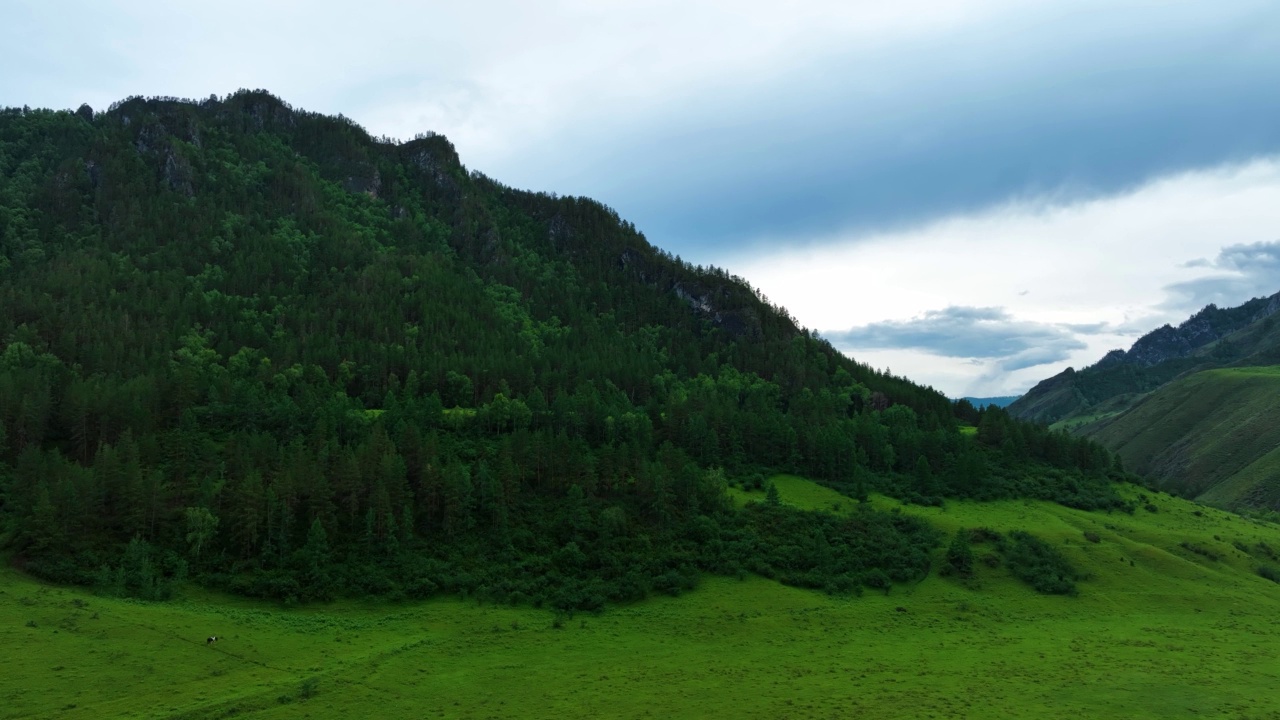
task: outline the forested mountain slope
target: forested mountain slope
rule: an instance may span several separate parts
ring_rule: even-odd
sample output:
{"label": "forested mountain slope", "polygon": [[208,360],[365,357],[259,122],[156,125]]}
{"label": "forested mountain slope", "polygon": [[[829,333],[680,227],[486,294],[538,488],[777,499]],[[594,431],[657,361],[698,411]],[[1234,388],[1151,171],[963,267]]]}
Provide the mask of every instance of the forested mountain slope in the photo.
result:
{"label": "forested mountain slope", "polygon": [[1256,298],[1237,307],[1224,309],[1209,305],[1176,327],[1165,325],[1141,337],[1128,351],[1114,350],[1093,365],[1078,371],[1071,368],[1041,382],[1008,407],[1009,412],[1018,418],[1051,424],[1059,422],[1068,427],[1118,414],[1142,396],[1185,374],[1218,367],[1263,366],[1280,362],[1280,331],[1273,316],[1280,311],[1280,292],[1268,297]]}
{"label": "forested mountain slope", "polygon": [[[807,474],[857,498],[871,489],[926,503],[943,496],[1043,498],[1085,508],[1124,507],[1108,480],[1120,476],[1103,448],[946,397],[844,358],[743,282],[720,270],[693,267],[651,246],[632,225],[594,201],[513,190],[463,167],[447,139],[429,134],[404,143],[370,137],[352,121],[298,111],[263,91],[197,101],[132,98],[103,112],[0,111],[0,537],[20,567],[44,576],[152,598],[165,595],[168,580],[185,575],[243,593],[302,600],[342,593],[423,596],[446,591],[575,608],[689,587],[701,571],[763,574],[801,585],[846,591],[919,577],[938,535],[919,520],[870,511],[844,519],[767,504],[735,510],[726,502],[725,483],[758,484],[761,474],[782,470]],[[978,426],[976,439],[959,431],[962,422]]]}

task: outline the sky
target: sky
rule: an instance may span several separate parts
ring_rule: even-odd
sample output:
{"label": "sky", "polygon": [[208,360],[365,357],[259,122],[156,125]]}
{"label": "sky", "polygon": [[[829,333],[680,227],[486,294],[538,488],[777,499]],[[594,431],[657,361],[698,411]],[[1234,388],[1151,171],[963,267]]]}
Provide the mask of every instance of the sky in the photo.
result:
{"label": "sky", "polygon": [[200,98],[263,87],[299,108],[349,116],[374,134],[405,138],[430,130],[449,136],[467,166],[514,187],[596,198],[635,223],[651,242],[695,263],[723,267],[746,279],[852,357],[956,395],[1015,395],[1069,366],[1083,367],[1166,322],[1176,323],[1210,301],[1227,307],[1280,288],[1280,2],[1256,0],[1165,2],[1126,0],[922,0],[818,2],[481,2],[303,1],[4,0],[0,19],[0,105],[105,109],[112,101],[139,94]]}

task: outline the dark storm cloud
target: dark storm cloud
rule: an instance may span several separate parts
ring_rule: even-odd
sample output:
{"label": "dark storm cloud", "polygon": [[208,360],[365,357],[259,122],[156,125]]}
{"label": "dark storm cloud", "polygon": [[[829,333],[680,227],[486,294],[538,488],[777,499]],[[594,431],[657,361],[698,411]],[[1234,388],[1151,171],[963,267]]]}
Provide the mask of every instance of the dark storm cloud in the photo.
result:
{"label": "dark storm cloud", "polygon": [[[748,94],[711,93],[675,114],[641,128],[624,128],[627,141],[581,162],[554,162],[540,150],[514,160],[544,167],[549,186],[597,193],[663,245],[690,256],[721,256],[735,244],[895,227],[1018,198],[1049,196],[1063,201],[1121,191],[1163,174],[1280,152],[1280,93],[1261,91],[1280,84],[1280,4],[1230,3],[1212,9],[1160,6],[1152,17],[1131,9],[1077,16],[1068,9],[1042,14],[1032,12],[981,31],[917,46],[897,46],[835,59],[805,76],[753,87]],[[555,142],[542,149],[571,159],[581,154]]]}
{"label": "dark storm cloud", "polygon": [[1082,349],[1087,346],[1061,326],[1018,320],[1001,308],[957,307],[953,306],[904,321],[884,321],[825,335],[835,346],[856,354],[860,350],[910,349],[953,358],[970,358],[993,361],[1005,372],[1066,360],[1072,351]]}

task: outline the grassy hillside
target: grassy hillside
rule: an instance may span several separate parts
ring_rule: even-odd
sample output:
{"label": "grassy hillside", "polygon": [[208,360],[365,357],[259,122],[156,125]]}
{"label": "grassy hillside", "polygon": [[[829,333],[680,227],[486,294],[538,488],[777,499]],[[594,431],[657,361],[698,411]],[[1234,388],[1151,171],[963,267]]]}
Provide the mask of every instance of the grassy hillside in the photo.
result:
{"label": "grassy hillside", "polygon": [[[41,584],[7,569],[0,578],[0,718],[217,718],[352,717],[377,709],[381,718],[722,717],[795,718],[859,717],[1280,718],[1280,587],[1255,574],[1268,549],[1280,549],[1280,528],[1159,494],[1134,515],[1089,513],[1039,501],[957,502],[926,510],[874,495],[873,506],[922,515],[941,528],[1035,529],[1089,575],[1078,597],[1039,596],[998,569],[983,566],[970,586],[934,574],[915,585],[843,600],[755,578],[706,580],[697,591],[556,622],[551,613],[450,599],[408,604],[344,603],[293,610],[189,589],[179,601],[156,604],[110,599]],[[852,501],[798,477],[774,478],[784,504],[851,511]],[[211,632],[224,636],[213,648],[203,643]],[[733,491],[740,501],[763,495]]]}
{"label": "grassy hillside", "polygon": [[1117,452],[1131,469],[1149,475],[1155,485],[1223,507],[1246,506],[1280,508],[1280,366],[1211,370],[1185,377],[1143,398],[1128,411],[1080,430]]}
{"label": "grassy hillside", "polygon": [[1040,422],[1071,430],[1126,410],[1144,396],[1187,374],[1215,368],[1260,366],[1280,363],[1280,328],[1273,315],[1280,310],[1279,293],[1270,297],[1253,299],[1237,307],[1224,309],[1209,305],[1175,328],[1167,324],[1143,336],[1127,351],[1115,350],[1093,365],[1078,371],[1070,368],[1039,383],[1009,406],[1010,413],[1018,418]]}

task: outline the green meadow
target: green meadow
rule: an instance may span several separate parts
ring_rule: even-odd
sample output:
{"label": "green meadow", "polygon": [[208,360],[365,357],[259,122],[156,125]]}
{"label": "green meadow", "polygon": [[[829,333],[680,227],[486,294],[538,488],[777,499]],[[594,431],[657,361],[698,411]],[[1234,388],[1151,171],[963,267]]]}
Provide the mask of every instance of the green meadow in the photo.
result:
{"label": "green meadow", "polygon": [[[942,508],[905,507],[880,496],[872,504],[923,516],[942,529],[1027,530],[1054,544],[1085,574],[1076,597],[1038,595],[999,568],[983,564],[972,582],[931,575],[916,585],[841,599],[759,578],[706,578],[695,592],[559,619],[544,610],[483,605],[457,598],[412,604],[344,602],[291,609],[188,589],[174,602],[150,603],[104,598],[82,590],[44,585],[8,569],[0,577],[0,718],[643,718],[647,717],[866,718],[1280,718],[1280,586],[1257,575],[1260,564],[1280,565],[1280,527],[1149,492],[1135,515],[1084,512],[1035,501],[949,502]],[[783,503],[849,513],[857,503],[796,476],[773,478]],[[763,498],[764,493],[733,490],[738,503]],[[980,561],[991,549],[980,543],[973,546]]]}

